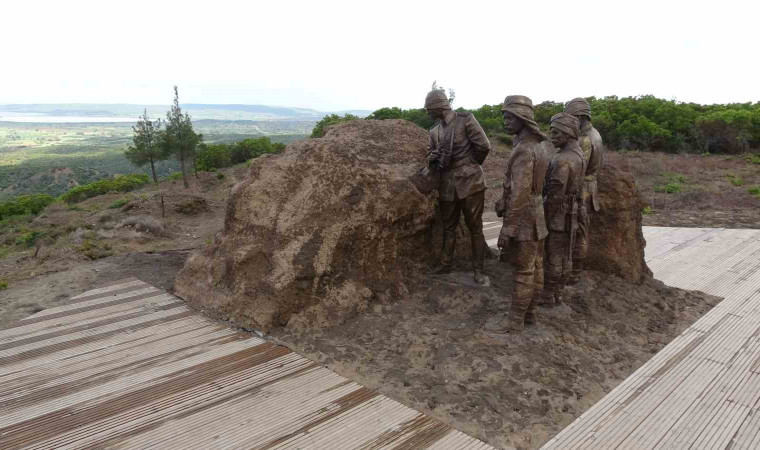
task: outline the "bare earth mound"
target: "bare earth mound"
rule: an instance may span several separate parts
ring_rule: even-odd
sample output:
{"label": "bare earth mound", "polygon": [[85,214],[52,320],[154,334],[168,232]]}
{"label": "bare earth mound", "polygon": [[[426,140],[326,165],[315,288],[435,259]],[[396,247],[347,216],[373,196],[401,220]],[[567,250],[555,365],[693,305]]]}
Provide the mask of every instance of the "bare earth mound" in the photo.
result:
{"label": "bare earth mound", "polygon": [[434,197],[418,194],[408,178],[424,159],[428,141],[427,132],[406,121],[353,121],[333,128],[322,138],[293,143],[281,156],[257,159],[253,166],[250,179],[234,186],[228,204],[224,231],[213,243],[190,257],[176,282],[177,293],[198,308],[239,325],[266,331],[274,327],[297,324],[323,326],[335,324],[367,308],[371,301],[387,302],[408,296],[408,277],[424,264],[430,224],[434,219]]}

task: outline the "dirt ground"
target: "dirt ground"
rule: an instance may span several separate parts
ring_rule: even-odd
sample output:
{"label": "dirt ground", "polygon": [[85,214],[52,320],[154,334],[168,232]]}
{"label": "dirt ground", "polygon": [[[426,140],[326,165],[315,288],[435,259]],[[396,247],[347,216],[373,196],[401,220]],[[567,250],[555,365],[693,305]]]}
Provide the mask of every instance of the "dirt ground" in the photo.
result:
{"label": "dirt ground", "polygon": [[637,286],[614,276],[590,273],[583,282],[569,290],[566,303],[554,309],[538,308],[539,324],[528,328],[523,336],[502,335],[488,331],[502,326],[508,309],[512,280],[510,266],[493,260],[485,267],[490,279],[490,287],[477,287],[469,282],[470,274],[465,272],[424,278],[415,284],[421,288],[401,303],[375,305],[373,309],[346,324],[328,329],[278,330],[273,333],[277,340],[339,373],[500,448],[537,448],[566,426],[618,384],[720,300],[705,294],[670,288],[655,280]]}
{"label": "dirt ground", "polygon": [[[185,189],[180,181],[163,181],[159,186],[151,185],[132,193],[113,193],[96,197],[74,205],[53,204],[37,217],[0,227],[0,243],[7,243],[0,251],[0,282],[7,283],[7,288],[0,291],[0,327],[46,308],[53,307],[72,296],[106,282],[133,276],[167,290],[173,290],[175,276],[191,250],[210,240],[223,227],[226,202],[230,188],[250,171],[245,166],[222,170],[223,178],[212,172],[199,173],[200,179],[191,179],[190,189]],[[44,233],[37,246],[29,248],[12,243],[28,230]],[[164,198],[164,217],[162,217],[160,198]]]}
{"label": "dirt ground", "polygon": [[95,261],[83,262],[70,269],[43,274],[17,283],[0,292],[0,328],[34,313],[57,306],[71,297],[106,283],[130,277],[134,277],[170,292],[172,291],[176,274],[182,267],[189,252],[188,250],[148,253],[132,253],[109,257]]}

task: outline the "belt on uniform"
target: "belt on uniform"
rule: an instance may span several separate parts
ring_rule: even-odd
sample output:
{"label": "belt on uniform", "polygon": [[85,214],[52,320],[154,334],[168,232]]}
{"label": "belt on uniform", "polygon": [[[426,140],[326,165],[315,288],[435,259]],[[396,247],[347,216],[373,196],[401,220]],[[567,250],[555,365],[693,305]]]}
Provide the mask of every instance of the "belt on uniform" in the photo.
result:
{"label": "belt on uniform", "polygon": [[473,163],[473,161],[470,154],[452,161],[446,171],[449,171],[460,167],[468,164],[469,163]]}

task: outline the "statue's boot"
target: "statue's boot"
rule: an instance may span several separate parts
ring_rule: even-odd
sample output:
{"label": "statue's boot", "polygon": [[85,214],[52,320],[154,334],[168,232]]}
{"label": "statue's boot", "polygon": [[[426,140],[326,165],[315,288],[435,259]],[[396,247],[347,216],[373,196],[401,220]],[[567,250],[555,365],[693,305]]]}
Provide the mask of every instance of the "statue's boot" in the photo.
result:
{"label": "statue's boot", "polygon": [[540,297],[539,306],[543,306],[548,308],[552,308],[557,305],[557,301],[556,296],[558,289],[559,279],[555,276],[546,272],[543,287],[543,291]]}
{"label": "statue's boot", "polygon": [[443,236],[443,241],[441,259],[441,263],[432,270],[431,274],[444,274],[451,273],[452,269],[452,264],[456,243],[456,232],[448,232],[444,231]]}
{"label": "statue's boot", "polygon": [[536,302],[532,299],[526,311],[525,316],[524,323],[527,325],[535,325],[537,321],[535,309]]}
{"label": "statue's boot", "polygon": [[513,299],[509,314],[509,318],[507,326],[507,332],[512,333],[519,334],[523,332],[526,319],[526,314],[530,307],[532,296],[532,288],[527,288],[521,287],[516,287],[513,291]]}
{"label": "statue's boot", "polygon": [[577,284],[580,280],[583,267],[584,260],[577,258],[573,260],[573,265],[571,273],[567,280],[567,285],[572,285]]}
{"label": "statue's boot", "polygon": [[535,271],[534,272],[533,288],[532,293],[532,300],[528,309],[525,320],[526,324],[536,324],[536,316],[535,309],[536,305],[540,305],[542,303],[542,299],[544,288],[544,279],[543,262],[542,258],[537,262]]}
{"label": "statue's boot", "polygon": [[473,272],[473,278],[476,283],[481,284],[485,284],[485,277],[483,274],[483,270],[485,254],[485,242],[481,233],[477,235],[473,235],[471,239]]}
{"label": "statue's boot", "polygon": [[569,275],[567,272],[563,272],[562,276],[560,278],[554,291],[554,295],[555,301],[557,305],[564,303],[563,294],[565,286],[568,284]]}

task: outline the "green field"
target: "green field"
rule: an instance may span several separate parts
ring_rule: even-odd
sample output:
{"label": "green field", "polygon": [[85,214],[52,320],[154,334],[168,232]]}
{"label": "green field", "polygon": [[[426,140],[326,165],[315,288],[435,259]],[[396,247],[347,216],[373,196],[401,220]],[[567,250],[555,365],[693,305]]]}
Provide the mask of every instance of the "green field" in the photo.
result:
{"label": "green field", "polygon": [[[0,200],[31,193],[45,193],[57,196],[77,184],[88,183],[114,174],[137,173],[148,173],[148,167],[138,168],[130,164],[123,155],[132,138],[132,123],[26,123],[0,122]],[[315,120],[291,120],[251,121],[229,120],[199,120],[194,122],[195,130],[204,134],[204,141],[211,143],[230,142],[266,135],[276,142],[288,143],[304,137],[310,133]],[[157,174],[164,176],[178,170],[179,164],[175,161],[165,161],[157,164]]]}

